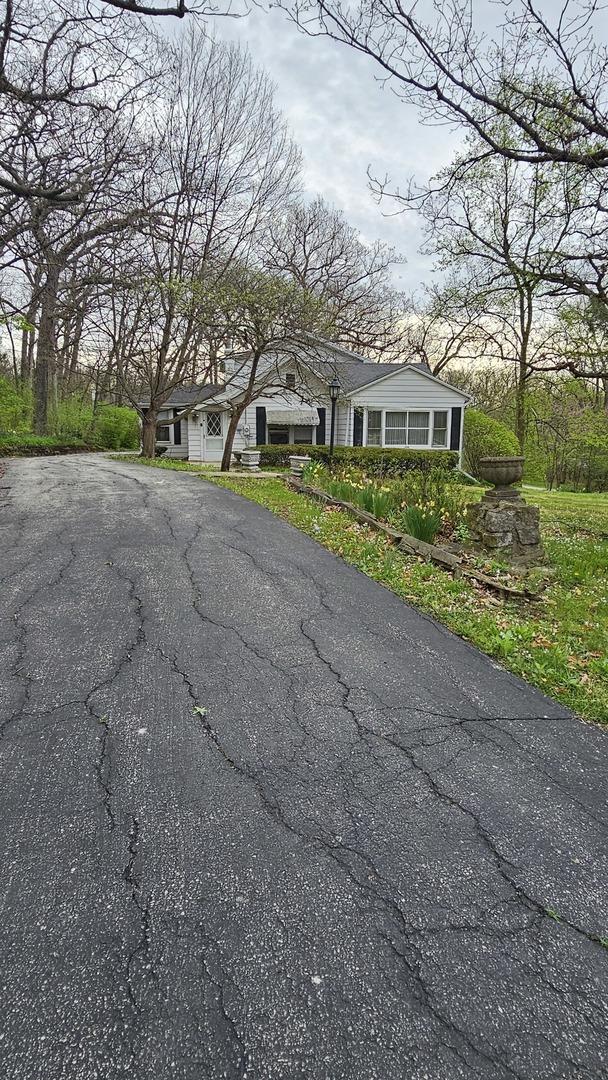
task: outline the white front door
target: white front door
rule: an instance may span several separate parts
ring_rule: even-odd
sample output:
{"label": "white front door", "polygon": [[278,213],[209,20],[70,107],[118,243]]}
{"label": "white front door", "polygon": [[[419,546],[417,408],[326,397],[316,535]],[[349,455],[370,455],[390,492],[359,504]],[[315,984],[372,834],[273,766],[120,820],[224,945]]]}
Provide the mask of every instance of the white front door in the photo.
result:
{"label": "white front door", "polygon": [[209,411],[203,414],[203,460],[208,461],[221,461],[224,445],[224,418],[226,414],[220,411]]}

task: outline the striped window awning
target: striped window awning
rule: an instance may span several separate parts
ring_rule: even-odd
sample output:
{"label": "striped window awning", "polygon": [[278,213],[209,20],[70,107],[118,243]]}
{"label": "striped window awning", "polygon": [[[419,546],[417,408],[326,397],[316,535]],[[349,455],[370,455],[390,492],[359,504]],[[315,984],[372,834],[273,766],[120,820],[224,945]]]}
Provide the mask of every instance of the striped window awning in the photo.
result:
{"label": "striped window awning", "polygon": [[302,407],[298,408],[266,408],[266,419],[268,424],[302,426],[317,426],[319,423],[319,414],[317,408],[307,407]]}

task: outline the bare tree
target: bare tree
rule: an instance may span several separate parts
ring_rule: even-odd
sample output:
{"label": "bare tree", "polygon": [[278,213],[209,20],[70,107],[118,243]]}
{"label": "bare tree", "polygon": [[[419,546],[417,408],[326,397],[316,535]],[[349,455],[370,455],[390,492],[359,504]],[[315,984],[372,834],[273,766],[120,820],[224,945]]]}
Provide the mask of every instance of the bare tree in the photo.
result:
{"label": "bare tree", "polygon": [[387,354],[400,355],[403,336],[403,317],[407,306],[404,296],[395,290],[391,280],[391,269],[404,261],[390,246],[378,241],[368,244],[363,241],[357,230],[348,223],[341,212],[329,206],[319,197],[311,202],[298,202],[291,206],[283,218],[272,223],[266,247],[265,264],[271,271],[280,271],[330,305],[334,315],[334,333],[337,341],[362,353],[385,358]]}
{"label": "bare tree", "polygon": [[404,337],[407,356],[416,357],[418,362],[426,364],[434,375],[439,376],[448,365],[478,360],[483,354],[483,334],[480,324],[479,308],[473,297],[461,292],[458,283],[452,284],[448,281],[441,285],[427,288],[420,298],[414,300],[405,323]]}
{"label": "bare tree", "polygon": [[[120,233],[140,217],[142,210],[137,181],[149,163],[149,156],[144,151],[136,124],[138,98],[132,98],[119,112],[77,110],[61,105],[53,109],[52,122],[41,129],[40,137],[29,153],[44,164],[46,177],[79,176],[87,194],[72,203],[57,203],[44,198],[24,200],[15,215],[20,226],[11,246],[13,274],[21,271],[31,282],[33,290],[28,297],[24,315],[37,324],[35,363],[35,429],[39,434],[47,431],[49,419],[49,396],[57,374],[57,333],[62,304],[70,293],[76,296],[75,285],[84,274],[98,276],[97,257],[104,241]],[[77,312],[72,312],[72,318],[80,318]]]}
{"label": "bare tree", "polygon": [[363,0],[356,6],[340,0],[283,0],[282,4],[308,34],[324,34],[373,58],[397,95],[418,107],[429,124],[447,123],[464,128],[474,135],[472,146],[477,161],[495,157],[542,167],[553,167],[563,188],[567,176],[572,226],[560,250],[560,258],[545,269],[548,281],[565,290],[608,302],[608,54],[602,40],[603,5],[594,0],[565,0],[548,15],[532,0],[504,0],[501,19],[493,34],[484,34],[479,28],[483,18],[495,23],[501,6],[468,0],[448,0],[425,6],[418,2],[406,6],[399,0]]}
{"label": "bare tree", "polygon": [[273,275],[264,270],[234,266],[215,291],[214,308],[229,337],[240,351],[230,364],[222,394],[230,416],[221,465],[222,471],[229,471],[234,440],[240,420],[246,408],[259,397],[286,392],[282,365],[289,357],[301,373],[301,394],[306,395],[310,377],[314,377],[318,350],[315,340],[316,336],[329,334],[333,325],[333,313],[328,304],[309,290],[283,276]]}
{"label": "bare tree", "polygon": [[235,262],[244,262],[273,215],[280,214],[298,185],[299,156],[273,103],[272,87],[263,73],[255,71],[247,54],[236,47],[210,43],[195,27],[180,45],[168,50],[168,77],[158,88],[155,168],[146,175],[149,188],[145,201],[156,206],[155,217],[141,222],[113,255],[108,287],[99,290],[99,329],[105,328],[116,378],[134,407],[145,395],[150,404],[142,414],[144,455],[153,456],[159,411],[176,389],[190,383],[206,384],[213,373],[215,352],[211,344],[221,335],[215,299],[220,282]]}
{"label": "bare tree", "polygon": [[[425,7],[429,15],[425,20],[419,0],[406,6],[399,0],[364,0],[357,6],[337,0],[288,0],[283,5],[309,34],[322,33],[374,58],[402,98],[418,104],[433,124],[442,119],[463,124],[483,140],[488,150],[517,161],[572,163],[592,169],[608,168],[608,55],[600,43],[603,5],[594,0],[563,0],[550,17],[542,12],[534,0],[518,0],[502,4],[504,16],[493,35],[480,32],[481,8],[492,23],[497,19],[497,7],[468,0],[447,0]],[[497,119],[505,120],[512,135],[507,143],[501,139]]]}
{"label": "bare tree", "polygon": [[[0,48],[0,192],[4,193],[3,208],[12,215],[10,225],[0,233],[0,240],[9,241],[18,225],[13,213],[27,200],[68,206],[86,199],[88,192],[87,176],[82,172],[81,145],[70,146],[69,128],[79,132],[98,115],[120,114],[138,89],[143,90],[156,73],[150,69],[150,34],[139,20],[129,19],[109,7],[95,7],[85,0],[42,0],[34,6],[26,0],[4,0]],[[62,131],[64,157],[62,170],[58,173],[55,160],[47,164],[45,141]],[[72,124],[66,124],[66,114],[75,113]]]}
{"label": "bare tree", "polygon": [[438,267],[452,273],[450,309],[474,314],[483,355],[511,361],[516,366],[515,429],[522,448],[525,436],[525,384],[538,364],[546,344],[547,276],[559,259],[559,251],[570,224],[563,197],[559,202],[563,214],[556,216],[556,185],[553,177],[548,181],[543,166],[518,163],[506,158],[484,159],[472,165],[476,147],[468,145],[463,155],[434,179],[428,191],[409,196],[408,205],[415,205],[421,213],[426,231],[426,252],[435,255]]}
{"label": "bare tree", "polygon": [[565,304],[559,309],[557,331],[543,348],[541,358],[541,370],[547,372],[566,372],[575,378],[590,382],[595,388],[596,400],[608,413],[608,312],[605,305],[597,300],[580,300],[575,303]]}

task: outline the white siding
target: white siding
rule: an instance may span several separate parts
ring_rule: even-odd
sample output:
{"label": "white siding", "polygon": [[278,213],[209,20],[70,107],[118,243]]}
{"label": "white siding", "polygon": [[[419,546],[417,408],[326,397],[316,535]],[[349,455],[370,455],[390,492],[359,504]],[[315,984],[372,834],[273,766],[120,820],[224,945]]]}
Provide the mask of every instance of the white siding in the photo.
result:
{"label": "white siding", "polygon": [[[189,434],[188,429],[188,420],[182,419],[181,424],[181,445],[175,445],[173,441],[175,430],[175,425],[170,425],[170,442],[157,439],[157,447],[167,447],[164,456],[168,458],[179,459],[187,459],[189,455],[188,438]],[[158,419],[161,420],[173,417],[173,410],[161,410],[158,415]]]}
{"label": "white siding", "polygon": [[[418,410],[446,410],[466,404],[463,395],[442,383],[433,381],[415,370],[399,370],[393,375],[349,394],[349,399],[338,406],[336,418],[336,445],[353,445],[353,407],[395,411]],[[329,445],[331,418],[331,401],[323,395],[324,385],[310,375],[311,389],[300,394],[287,390],[260,396],[246,408],[241,418],[234,441],[234,450],[238,451],[256,444],[256,411],[258,407],[273,408],[324,407],[326,411],[326,424],[325,441]],[[202,461],[204,408],[187,421],[182,421],[182,433],[187,427],[187,435],[182,434],[183,439],[188,438],[188,456],[191,461]],[[172,453],[171,456],[186,456],[186,453]],[[222,401],[219,394],[216,406]],[[450,419],[448,416],[448,442]]]}
{"label": "white siding", "polygon": [[182,424],[186,424],[188,429],[188,461],[202,461],[202,414],[198,412],[193,412],[186,421],[182,421]]}
{"label": "white siding", "polygon": [[411,369],[406,369],[350,394],[354,406],[399,411],[410,409],[448,409],[454,406],[463,406],[466,398],[457,391],[446,385],[428,378],[421,373]]}
{"label": "white siding", "polygon": [[[336,423],[336,430],[335,441],[336,445],[341,445],[345,446],[352,445],[352,407],[348,404],[337,406]],[[327,435],[327,442],[329,445],[330,433],[331,408],[328,408]]]}
{"label": "white siding", "polygon": [[[314,408],[324,407],[326,411],[326,437],[329,441],[330,405],[329,400],[325,400],[320,396],[306,395],[304,399],[294,392],[285,391],[279,394],[275,393],[268,397],[262,396],[258,398],[248,406],[241,419],[241,434],[237,433],[235,440],[234,449],[241,449],[248,445],[255,446],[256,438],[256,408],[261,407],[270,408],[289,408],[298,409],[299,407]],[[249,435],[245,436],[242,432],[243,427],[249,427]]]}
{"label": "white siding", "polygon": [[[434,410],[447,411],[447,450],[450,444],[452,409],[465,407],[467,397],[449,386],[434,380],[415,370],[406,369],[359,390],[351,395],[353,406],[364,409],[364,428],[363,443],[367,446],[367,410],[377,410],[387,412],[427,411],[431,414]],[[462,455],[463,424],[461,421],[459,455],[461,461]],[[441,449],[430,445],[426,447],[411,446],[414,449]]]}

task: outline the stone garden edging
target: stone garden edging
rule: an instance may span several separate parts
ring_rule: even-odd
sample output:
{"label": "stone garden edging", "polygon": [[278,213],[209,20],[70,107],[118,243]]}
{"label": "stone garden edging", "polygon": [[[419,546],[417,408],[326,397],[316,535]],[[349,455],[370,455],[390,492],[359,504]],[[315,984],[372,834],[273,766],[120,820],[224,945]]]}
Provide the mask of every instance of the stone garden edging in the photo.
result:
{"label": "stone garden edging", "polygon": [[453,573],[455,577],[464,576],[498,592],[508,598],[522,600],[537,599],[537,594],[527,589],[516,589],[469,567],[465,566],[457,556],[435,545],[427,543],[382,523],[372,515],[349,502],[332,497],[320,489],[305,483],[291,475],[286,481],[292,488],[303,494],[311,496],[328,505],[336,506],[346,511],[357,520],[383,534],[403,552],[434,563]]}

